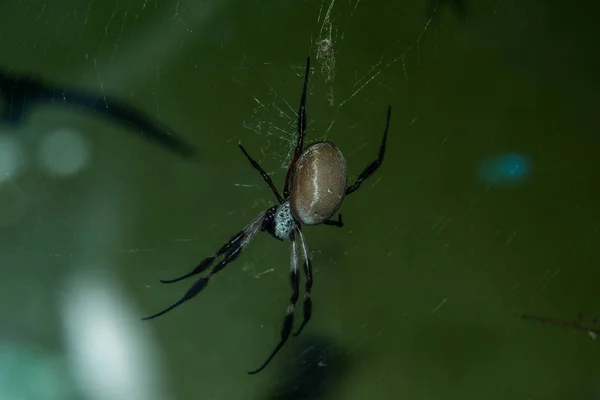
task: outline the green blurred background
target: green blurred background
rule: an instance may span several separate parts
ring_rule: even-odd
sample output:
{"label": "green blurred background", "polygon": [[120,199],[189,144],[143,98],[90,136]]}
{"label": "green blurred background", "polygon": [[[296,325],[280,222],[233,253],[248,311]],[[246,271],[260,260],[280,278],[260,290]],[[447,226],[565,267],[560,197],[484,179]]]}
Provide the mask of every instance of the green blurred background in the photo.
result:
{"label": "green blurred background", "polygon": [[[600,5],[589,1],[564,2],[488,0],[466,2],[463,15],[448,1],[299,1],[17,0],[0,5],[0,65],[17,74],[33,74],[56,88],[69,87],[95,92],[101,105],[105,96],[117,97],[169,127],[199,151],[192,161],[144,140],[140,134],[92,114],[49,104],[35,108],[21,125],[0,124],[0,399],[129,399],[600,399],[600,344],[593,333],[518,318],[523,313],[576,323],[579,314],[600,318],[598,242],[600,238],[598,177],[599,29],[595,26]],[[351,180],[377,155],[388,103],[393,109],[386,159],[381,169],[342,205],[346,227],[309,227],[304,230],[314,266],[313,319],[300,337],[291,339],[267,369],[254,377],[245,373],[259,366],[277,342],[289,295],[289,246],[262,234],[194,300],[157,320],[139,321],[180,298],[192,282],[161,286],[158,280],[182,275],[275,201],[270,191],[236,147],[240,140],[282,188],[294,136],[306,55],[314,57],[308,97],[309,141],[331,139],[346,154]]]}

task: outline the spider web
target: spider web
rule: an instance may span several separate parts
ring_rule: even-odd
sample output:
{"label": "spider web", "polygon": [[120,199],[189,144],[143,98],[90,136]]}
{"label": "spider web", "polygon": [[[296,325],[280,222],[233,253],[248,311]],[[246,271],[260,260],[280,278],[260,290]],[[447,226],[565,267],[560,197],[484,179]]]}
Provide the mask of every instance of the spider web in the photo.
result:
{"label": "spider web", "polygon": [[[351,91],[343,94],[343,98],[336,100],[336,53],[343,48],[346,31],[351,25],[352,19],[360,4],[360,0],[341,7],[336,5],[336,0],[328,1],[323,0],[320,5],[317,21],[318,31],[315,39],[311,34],[311,53],[315,53],[309,79],[310,86],[308,103],[309,119],[313,110],[326,103],[326,113],[331,116],[320,123],[311,119],[307,141],[330,140],[329,133],[336,128],[337,114],[343,110],[347,103],[352,102],[359,93],[373,85],[385,86],[385,82],[377,79],[396,64],[402,71],[407,80],[408,74],[405,59],[412,53],[418,53],[416,50],[430,27],[433,18],[426,19],[415,31],[411,39],[387,49],[392,55],[384,54],[364,71],[358,71],[350,66],[346,72],[350,72],[354,75],[349,80]],[[249,121],[244,121],[244,128],[266,139],[267,144],[261,148],[262,154],[279,159],[281,169],[287,169],[294,150],[297,134],[296,128],[297,124],[300,90],[305,68],[304,59],[301,63],[289,65],[289,69],[297,79],[298,94],[294,96],[282,96],[271,83],[267,83],[267,93],[261,96],[253,95],[253,99],[256,104]],[[342,29],[334,23],[337,18],[344,20]],[[359,148],[349,152],[350,156],[367,145],[363,142]],[[316,99],[309,95],[316,90],[320,96]],[[272,63],[265,63],[269,67],[273,67]],[[381,115],[386,111],[382,106]],[[316,123],[318,128],[311,127]],[[395,48],[402,48],[398,52]],[[393,88],[386,88],[393,92]],[[317,88],[321,85],[324,89]]]}
{"label": "spider web", "polygon": [[[263,399],[599,398],[600,382],[597,365],[600,304],[597,299],[599,222],[597,176],[598,61],[594,57],[597,5],[574,8],[558,4],[526,4],[504,0],[418,0],[407,2],[319,0],[292,2],[239,2],[175,0],[48,1],[16,0],[0,7],[0,256],[1,266],[0,399]],[[259,234],[238,259],[219,273],[196,299],[149,323],[138,320],[179,300],[194,280],[165,286],[157,281],[185,274],[276,200],[237,148],[240,141],[270,174],[281,191],[297,137],[296,125],[306,56],[311,55],[307,142],[333,140],[347,158],[351,182],[377,155],[389,103],[393,108],[385,163],[341,208],[346,227],[308,227],[304,230],[314,268],[313,318],[299,337],[292,337],[266,370],[250,378],[245,373],[261,364],[277,342],[289,296],[289,244]],[[189,158],[180,139],[199,151]],[[302,319],[302,296],[296,306],[296,324]]]}

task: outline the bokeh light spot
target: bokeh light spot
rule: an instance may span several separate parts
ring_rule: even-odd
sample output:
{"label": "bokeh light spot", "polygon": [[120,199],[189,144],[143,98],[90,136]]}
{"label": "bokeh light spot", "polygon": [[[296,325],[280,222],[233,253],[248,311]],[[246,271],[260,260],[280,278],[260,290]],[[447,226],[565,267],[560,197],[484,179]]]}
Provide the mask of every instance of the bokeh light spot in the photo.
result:
{"label": "bokeh light spot", "polygon": [[60,176],[69,176],[80,172],[85,166],[89,158],[89,146],[79,133],[67,130],[60,130],[49,134],[43,141],[40,150],[40,160],[41,164],[46,170],[52,174]]}
{"label": "bokeh light spot", "polygon": [[505,153],[489,158],[481,163],[478,169],[478,179],[487,185],[498,186],[509,186],[518,184],[524,181],[530,176],[532,168],[532,163],[529,157],[525,155],[516,153]]}

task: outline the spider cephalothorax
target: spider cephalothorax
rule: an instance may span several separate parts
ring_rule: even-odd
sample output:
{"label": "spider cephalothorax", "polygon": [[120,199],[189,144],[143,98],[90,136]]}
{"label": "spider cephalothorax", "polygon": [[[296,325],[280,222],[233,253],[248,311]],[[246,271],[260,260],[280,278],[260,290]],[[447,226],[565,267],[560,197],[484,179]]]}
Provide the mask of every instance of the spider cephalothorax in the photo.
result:
{"label": "spider cephalothorax", "polygon": [[[267,213],[267,218],[263,225],[263,229],[279,240],[284,240],[290,237],[291,233],[297,228],[299,224],[292,214],[290,208],[290,204],[288,200],[279,206],[272,207]],[[270,213],[272,209],[272,214]]]}
{"label": "spider cephalothorax", "polygon": [[143,319],[148,320],[162,315],[194,297],[205,288],[210,278],[239,256],[241,252],[260,231],[266,231],[279,240],[290,239],[292,248],[291,261],[291,274],[292,294],[282,328],[280,341],[265,362],[257,369],[248,373],[253,375],[264,369],[289,338],[292,330],[295,305],[299,297],[298,247],[296,238],[299,239],[306,279],[303,311],[303,322],[295,335],[299,334],[311,317],[312,308],[311,291],[313,279],[311,263],[301,225],[312,225],[323,224],[342,227],[341,214],[336,221],[330,219],[339,209],[345,196],[357,190],[365,179],[374,173],[381,164],[383,160],[392,107],[388,107],[386,124],[378,158],[362,171],[352,186],[347,186],[347,164],[341,152],[332,142],[316,142],[304,149],[303,143],[306,132],[306,100],[308,79],[310,70],[310,57],[307,62],[303,89],[298,117],[298,138],[294,154],[287,172],[282,196],[274,185],[270,177],[246,151],[241,144],[239,146],[253,167],[259,172],[279,202],[260,214],[216,252],[198,264],[192,272],[171,280],[162,280],[163,283],[173,283],[206,271],[219,256],[223,257],[212,269],[194,283],[181,299],[166,309]]}

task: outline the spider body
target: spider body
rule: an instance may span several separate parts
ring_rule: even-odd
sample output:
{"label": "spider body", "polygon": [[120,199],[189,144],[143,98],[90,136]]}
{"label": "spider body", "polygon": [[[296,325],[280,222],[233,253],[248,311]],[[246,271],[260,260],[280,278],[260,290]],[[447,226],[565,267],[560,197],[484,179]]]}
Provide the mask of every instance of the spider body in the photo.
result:
{"label": "spider body", "polygon": [[[263,364],[248,374],[254,374],[263,370],[288,340],[293,328],[294,313],[300,290],[299,255],[302,254],[304,275],[306,279],[304,295],[303,322],[295,334],[298,335],[311,318],[312,308],[311,290],[313,282],[311,261],[301,225],[311,225],[322,224],[343,227],[340,214],[338,220],[329,220],[340,208],[344,197],[356,191],[366,179],[376,171],[383,161],[392,108],[388,106],[387,119],[378,158],[366,167],[358,176],[354,184],[347,187],[347,165],[342,153],[332,142],[317,142],[304,149],[304,138],[306,134],[306,99],[308,80],[310,69],[310,57],[307,62],[297,124],[298,136],[294,154],[287,172],[282,196],[268,175],[256,161],[252,159],[240,143],[239,147],[253,167],[259,172],[276,197],[278,204],[270,207],[255,218],[214,253],[200,262],[191,272],[172,280],[160,280],[164,283],[174,283],[198,274],[203,274],[177,302],[157,313],[141,319],[148,320],[161,316],[195,297],[205,288],[212,277],[240,256],[243,250],[259,232],[266,231],[279,240],[289,239],[291,243],[290,279],[292,291],[281,331],[280,341]],[[209,269],[218,257],[222,257],[218,263]]]}
{"label": "spider body", "polygon": [[347,180],[347,165],[344,157],[340,150],[332,142],[317,142],[306,148],[300,156],[296,164],[294,173],[293,171],[290,201],[291,210],[296,220],[306,225],[314,225],[322,223],[330,219],[339,209],[346,194]]}
{"label": "spider body", "polygon": [[267,213],[267,217],[262,228],[278,240],[287,240],[300,224],[313,225],[322,223],[330,219],[340,207],[346,192],[347,178],[347,167],[345,159],[340,150],[332,142],[318,142],[309,146],[301,153],[291,174],[292,181],[289,199],[283,201],[282,205],[272,207]]}

